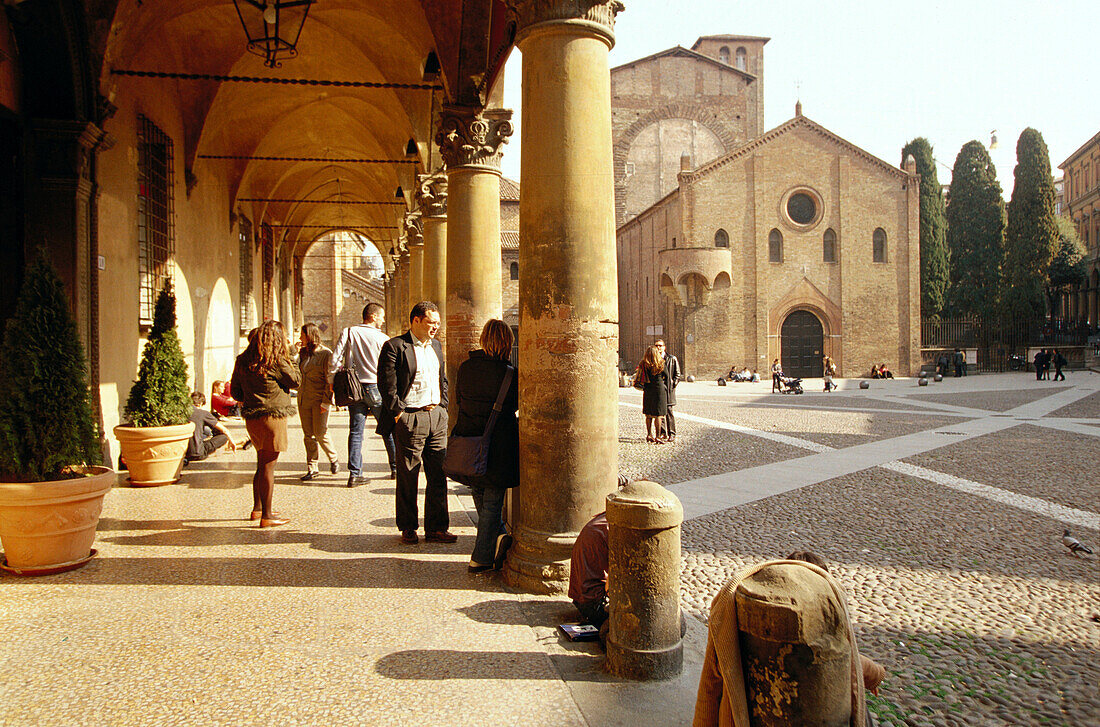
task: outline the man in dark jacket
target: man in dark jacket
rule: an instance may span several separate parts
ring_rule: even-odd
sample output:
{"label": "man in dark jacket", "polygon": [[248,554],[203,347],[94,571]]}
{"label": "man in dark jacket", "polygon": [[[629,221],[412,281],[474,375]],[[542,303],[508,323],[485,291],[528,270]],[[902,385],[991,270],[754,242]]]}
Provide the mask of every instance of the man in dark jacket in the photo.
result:
{"label": "man in dark jacket", "polygon": [[668,441],[674,441],[676,436],[676,428],[673,408],[676,403],[675,390],[678,382],[683,378],[678,360],[674,355],[667,353],[665,343],[661,338],[654,343],[663,357],[664,369],[666,376],[667,400],[666,429]]}
{"label": "man in dark jacket", "polygon": [[416,544],[418,523],[417,493],[420,469],[423,460],[426,479],[424,538],[429,542],[455,543],[458,537],[449,531],[446,478],[441,467],[446,453],[448,416],[448,385],[441,343],[435,338],[440,326],[439,308],[429,300],[414,305],[410,315],[410,330],[384,343],[379,354],[378,373],[384,415],[378,431],[384,436],[392,432],[395,441],[397,470],[396,519],[403,544]]}
{"label": "man in dark jacket", "polygon": [[1063,369],[1068,362],[1065,356],[1056,349],[1053,349],[1051,354],[1052,358],[1051,359],[1055,369],[1054,381],[1065,380]]}

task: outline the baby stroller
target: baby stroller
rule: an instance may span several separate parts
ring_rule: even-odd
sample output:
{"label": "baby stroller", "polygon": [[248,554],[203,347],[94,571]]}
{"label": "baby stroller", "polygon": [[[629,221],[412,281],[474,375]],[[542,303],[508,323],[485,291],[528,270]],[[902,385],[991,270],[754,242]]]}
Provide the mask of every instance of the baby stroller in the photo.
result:
{"label": "baby stroller", "polygon": [[780,391],[784,394],[803,394],[802,379],[800,378],[782,376],[780,379],[781,386]]}

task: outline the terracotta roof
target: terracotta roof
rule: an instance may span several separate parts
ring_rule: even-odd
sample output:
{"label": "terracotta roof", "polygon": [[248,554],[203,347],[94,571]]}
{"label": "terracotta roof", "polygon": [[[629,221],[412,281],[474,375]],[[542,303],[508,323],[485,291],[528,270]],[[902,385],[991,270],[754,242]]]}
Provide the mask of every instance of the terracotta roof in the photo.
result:
{"label": "terracotta roof", "polygon": [[781,136],[797,128],[806,128],[846,149],[853,154],[875,165],[904,179],[908,178],[908,173],[871,154],[806,117],[800,115],[793,118],[732,151],[689,172],[681,173],[690,181],[706,174],[754,151]]}
{"label": "terracotta roof", "polygon": [[500,199],[503,201],[519,201],[520,197],[520,185],[517,181],[501,176],[500,181]]}
{"label": "terracotta roof", "polygon": [[700,36],[693,45],[692,49],[696,48],[704,40],[731,41],[743,40],[746,41],[764,41],[765,43],[771,40],[771,38],[758,36],[742,35],[732,35],[720,34],[718,35],[712,35]]}
{"label": "terracotta roof", "polygon": [[519,232],[505,231],[501,233],[501,248],[505,250],[519,250]]}
{"label": "terracotta roof", "polygon": [[755,80],[757,76],[711,57],[680,46],[675,47],[641,58],[634,60],[611,69],[612,74],[616,71],[630,67],[639,63],[673,55],[705,61],[724,70],[733,72],[750,80]]}

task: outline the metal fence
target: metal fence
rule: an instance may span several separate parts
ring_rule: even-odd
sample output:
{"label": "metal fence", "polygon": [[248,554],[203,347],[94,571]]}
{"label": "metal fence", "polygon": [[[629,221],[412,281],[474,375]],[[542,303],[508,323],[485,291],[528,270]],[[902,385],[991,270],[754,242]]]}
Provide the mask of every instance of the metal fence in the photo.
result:
{"label": "metal fence", "polygon": [[985,320],[979,319],[938,319],[922,321],[922,349],[927,359],[925,364],[933,364],[940,351],[952,351],[956,348],[977,350],[977,370],[984,372],[1001,372],[1026,365],[1028,348],[1058,346],[1085,346],[1088,338],[1088,328],[1079,324],[1047,319],[1034,320],[1008,319]]}

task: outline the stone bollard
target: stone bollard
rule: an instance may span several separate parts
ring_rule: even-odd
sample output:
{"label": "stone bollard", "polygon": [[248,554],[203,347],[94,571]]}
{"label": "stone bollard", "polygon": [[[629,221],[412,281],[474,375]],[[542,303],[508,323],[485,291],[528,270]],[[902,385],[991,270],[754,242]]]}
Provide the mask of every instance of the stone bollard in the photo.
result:
{"label": "stone bollard", "polygon": [[932,379],[936,382],[940,382],[944,379],[943,378],[942,374],[936,373]]}
{"label": "stone bollard", "polygon": [[929,383],[927,378],[923,377],[922,377],[918,379],[918,386],[928,386]]}
{"label": "stone bollard", "polygon": [[682,670],[682,648],[680,598],[680,571],[682,507],[676,496],[655,482],[636,481],[607,496],[606,512],[609,529],[609,567],[608,590],[609,629],[606,649],[608,670],[617,676],[641,680],[666,679],[678,676]]}
{"label": "stone bollard", "polygon": [[735,593],[746,694],[754,727],[790,727],[795,726],[848,727],[852,709],[850,632],[843,608],[825,578],[807,568],[792,564],[774,564],[763,568],[743,581]]}
{"label": "stone bollard", "polygon": [[869,389],[871,384],[867,381],[861,381],[859,384],[859,388],[862,389]]}

